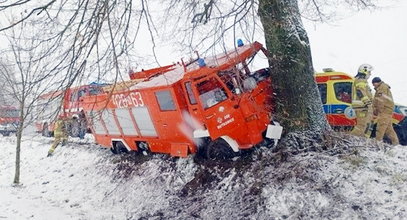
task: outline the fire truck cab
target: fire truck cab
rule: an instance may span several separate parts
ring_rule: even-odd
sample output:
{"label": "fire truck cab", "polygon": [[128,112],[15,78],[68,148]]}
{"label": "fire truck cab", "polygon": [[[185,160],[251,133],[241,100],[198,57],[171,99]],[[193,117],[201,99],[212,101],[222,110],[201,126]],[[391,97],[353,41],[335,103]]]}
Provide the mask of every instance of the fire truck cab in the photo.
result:
{"label": "fire truck cab", "polygon": [[186,63],[183,62],[130,74],[131,81],[125,82],[106,89],[106,93],[92,97],[87,96],[82,99],[86,116],[91,125],[97,143],[111,148],[113,152],[128,151],[132,150],[136,151],[166,153],[173,156],[184,157],[191,153],[195,153],[200,149],[208,158],[228,157],[243,149],[248,149],[262,142],[266,138],[279,139],[283,128],[276,124],[272,125],[272,95],[271,82],[267,68],[256,70],[250,69],[253,59],[258,53],[265,50],[259,42],[255,43],[239,47],[226,53],[205,59],[199,58]]}
{"label": "fire truck cab", "polygon": [[80,126],[86,125],[85,117],[83,111],[80,101],[81,97],[88,96],[92,96],[103,92],[102,87],[108,84],[90,83],[92,84],[69,88],[64,91],[61,90],[50,92],[41,96],[38,101],[37,110],[38,119],[35,124],[37,132],[41,133],[44,136],[48,137],[52,135],[54,128],[54,121],[57,117],[57,114],[63,116],[68,120],[66,124],[68,133],[71,137],[76,137],[80,136]]}
{"label": "fire truck cab", "polygon": [[9,106],[1,106],[0,109],[0,133],[4,136],[8,136],[12,133],[16,133],[17,132],[17,128],[19,121],[19,111],[15,107]]}

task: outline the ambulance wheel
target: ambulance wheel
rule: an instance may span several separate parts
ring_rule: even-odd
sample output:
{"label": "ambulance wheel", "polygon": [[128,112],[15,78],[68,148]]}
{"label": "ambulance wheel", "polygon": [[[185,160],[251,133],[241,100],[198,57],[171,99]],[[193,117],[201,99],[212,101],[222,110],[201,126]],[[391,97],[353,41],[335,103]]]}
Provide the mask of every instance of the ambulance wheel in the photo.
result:
{"label": "ambulance wheel", "polygon": [[237,153],[232,150],[232,149],[228,143],[222,139],[218,139],[214,141],[213,141],[208,145],[207,145],[205,153],[206,158],[210,160],[221,160],[230,159],[238,155],[237,154]]}

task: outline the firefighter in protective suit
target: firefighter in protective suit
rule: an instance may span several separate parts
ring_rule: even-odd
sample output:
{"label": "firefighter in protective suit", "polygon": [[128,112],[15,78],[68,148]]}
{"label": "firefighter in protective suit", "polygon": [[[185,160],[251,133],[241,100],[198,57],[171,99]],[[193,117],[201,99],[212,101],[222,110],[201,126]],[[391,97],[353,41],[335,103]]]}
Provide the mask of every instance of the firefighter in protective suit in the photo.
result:
{"label": "firefighter in protective suit", "polygon": [[377,116],[376,140],[382,141],[385,134],[390,140],[393,145],[398,145],[399,141],[396,133],[393,128],[392,121],[392,116],[394,107],[394,103],[391,91],[390,90],[390,86],[383,82],[378,76],[372,79],[372,83],[376,91],[373,101],[373,111],[375,116]]}
{"label": "firefighter in protective suit", "polygon": [[48,156],[51,156],[56,148],[61,142],[62,146],[66,144],[68,138],[67,137],[67,133],[65,123],[63,116],[59,116],[57,121],[55,122],[54,133],[54,140],[52,145],[48,152]]}
{"label": "firefighter in protective suit", "polygon": [[373,117],[372,98],[372,94],[367,80],[368,80],[370,76],[373,69],[371,65],[367,64],[363,64],[359,67],[353,86],[352,107],[355,111],[356,115],[356,124],[354,128],[351,133],[352,134],[358,136],[365,137],[368,130]]}

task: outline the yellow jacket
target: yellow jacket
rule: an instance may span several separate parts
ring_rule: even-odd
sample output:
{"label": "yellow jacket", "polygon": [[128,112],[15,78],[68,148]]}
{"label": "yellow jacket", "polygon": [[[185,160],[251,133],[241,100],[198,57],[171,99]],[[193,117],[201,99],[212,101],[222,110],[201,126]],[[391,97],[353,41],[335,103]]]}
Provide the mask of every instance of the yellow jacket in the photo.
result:
{"label": "yellow jacket", "polygon": [[391,91],[390,90],[390,86],[383,82],[380,82],[379,86],[375,89],[376,91],[373,102],[374,114],[377,115],[384,113],[387,114],[392,114],[394,109],[394,103]]}
{"label": "yellow jacket", "polygon": [[356,78],[353,84],[352,106],[355,109],[366,109],[370,107],[372,103],[372,95],[371,90],[367,81],[367,79],[357,78]]}
{"label": "yellow jacket", "polygon": [[62,119],[58,119],[55,123],[54,131],[54,135],[57,136],[65,136],[66,134],[66,130],[64,121]]}

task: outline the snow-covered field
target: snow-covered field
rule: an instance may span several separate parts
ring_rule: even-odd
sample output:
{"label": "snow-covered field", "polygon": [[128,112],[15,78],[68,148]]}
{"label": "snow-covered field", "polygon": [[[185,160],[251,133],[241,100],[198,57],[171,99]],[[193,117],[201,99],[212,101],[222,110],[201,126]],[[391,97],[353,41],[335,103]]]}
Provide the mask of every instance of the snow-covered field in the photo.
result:
{"label": "snow-covered field", "polygon": [[371,142],[359,144],[346,153],[334,154],[312,151],[286,156],[274,154],[266,148],[258,150],[246,158],[222,163],[194,161],[192,157],[185,159],[176,159],[163,155],[144,156],[126,155],[122,156],[112,155],[110,151],[92,144],[91,136],[82,142],[75,138],[66,146],[57,148],[53,157],[46,157],[52,139],[25,135],[22,148],[21,186],[13,186],[15,151],[15,137],[0,137],[0,219],[161,219],[407,219],[407,148],[402,146],[387,148],[367,147]]}

